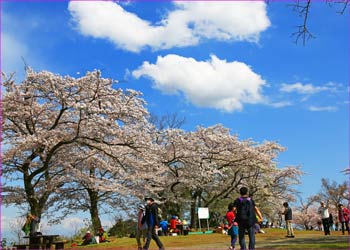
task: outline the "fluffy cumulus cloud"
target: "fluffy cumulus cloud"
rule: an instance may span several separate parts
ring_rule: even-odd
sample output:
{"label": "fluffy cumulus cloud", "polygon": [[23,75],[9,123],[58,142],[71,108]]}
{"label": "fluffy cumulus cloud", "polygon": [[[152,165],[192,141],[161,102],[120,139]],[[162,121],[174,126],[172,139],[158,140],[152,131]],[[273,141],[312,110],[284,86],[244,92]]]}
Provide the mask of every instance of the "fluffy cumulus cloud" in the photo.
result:
{"label": "fluffy cumulus cloud", "polygon": [[334,85],[326,84],[326,86],[315,86],[311,84],[305,84],[298,82],[299,83],[289,84],[282,84],[280,90],[281,92],[292,93],[294,92],[300,94],[313,94],[318,93],[324,91],[332,91],[332,92],[336,91],[336,89]]}
{"label": "fluffy cumulus cloud", "polygon": [[213,55],[206,61],[197,61],[192,58],[188,58],[172,54],[163,57],[159,55],[155,64],[144,62],[142,66],[132,72],[134,77],[139,78],[142,76],[150,78],[154,82],[154,86],[165,93],[172,94],[180,93],[184,94],[187,100],[200,107],[210,107],[229,112],[242,109],[244,103],[250,103],[252,104],[264,102],[264,98],[261,93],[261,89],[265,82],[258,74],[254,73],[250,67],[244,63],[235,61],[229,62],[220,59]]}
{"label": "fluffy cumulus cloud", "polygon": [[220,2],[174,2],[175,8],[167,13],[165,18],[156,23],[144,20],[133,13],[127,11],[118,4],[110,1],[71,1],[68,8],[79,30],[82,34],[96,38],[108,39],[118,47],[130,51],[137,52],[147,46],[155,50],[196,45],[203,39],[214,39],[228,41],[244,41],[242,40],[257,42],[259,38],[260,33],[265,30],[271,25],[266,13],[266,5],[263,1],[250,2],[246,1]]}

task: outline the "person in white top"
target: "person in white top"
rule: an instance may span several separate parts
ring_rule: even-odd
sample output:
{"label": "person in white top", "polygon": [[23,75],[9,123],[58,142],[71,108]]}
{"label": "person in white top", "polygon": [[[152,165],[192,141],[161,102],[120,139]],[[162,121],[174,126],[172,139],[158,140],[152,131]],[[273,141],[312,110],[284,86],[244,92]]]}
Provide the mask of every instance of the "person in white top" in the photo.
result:
{"label": "person in white top", "polygon": [[326,207],[324,202],[322,200],[320,203],[321,205],[318,210],[318,212],[321,216],[324,232],[325,235],[330,235],[329,214],[328,207]]}

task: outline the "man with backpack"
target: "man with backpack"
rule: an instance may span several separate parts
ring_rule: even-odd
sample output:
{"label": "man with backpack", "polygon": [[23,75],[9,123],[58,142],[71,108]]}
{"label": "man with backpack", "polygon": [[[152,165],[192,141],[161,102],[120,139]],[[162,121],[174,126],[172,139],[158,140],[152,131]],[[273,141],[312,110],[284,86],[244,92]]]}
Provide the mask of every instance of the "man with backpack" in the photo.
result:
{"label": "man with backpack", "polygon": [[143,248],[143,250],[148,250],[149,248],[150,242],[152,238],[156,243],[159,248],[159,250],[164,250],[164,247],[157,234],[156,231],[157,230],[159,225],[158,206],[154,201],[154,199],[150,197],[146,197],[145,200],[147,203],[145,210],[145,215],[143,219],[142,218],[142,223],[146,222],[148,227],[147,232],[147,238]]}
{"label": "man with backpack", "polygon": [[236,215],[235,221],[238,223],[238,227],[239,243],[242,250],[246,250],[245,235],[245,231],[248,231],[249,241],[249,250],[255,249],[255,233],[254,226],[257,221],[257,217],[262,220],[262,216],[259,210],[255,205],[255,203],[248,195],[248,189],[249,188],[245,187],[240,188],[240,193],[241,197],[236,199],[233,206],[234,206],[233,211]]}

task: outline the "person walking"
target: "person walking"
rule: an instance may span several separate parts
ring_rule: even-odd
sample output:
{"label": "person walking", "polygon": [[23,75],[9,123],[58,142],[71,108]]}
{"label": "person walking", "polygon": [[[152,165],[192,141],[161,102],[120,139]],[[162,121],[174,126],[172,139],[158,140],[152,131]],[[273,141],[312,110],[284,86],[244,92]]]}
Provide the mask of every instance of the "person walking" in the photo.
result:
{"label": "person walking", "polygon": [[323,226],[324,234],[326,235],[330,235],[330,227],[329,214],[328,207],[326,207],[324,202],[322,201],[321,200],[320,205],[321,205],[318,210],[318,212],[321,216]]}
{"label": "person walking", "polygon": [[289,238],[293,238],[295,237],[292,225],[292,210],[289,205],[288,202],[283,202],[284,210],[281,214],[283,214],[285,216],[285,220],[287,228],[287,236],[285,236]]}
{"label": "person walking", "polygon": [[347,231],[350,236],[349,224],[349,216],[350,218],[349,210],[341,204],[338,204],[338,219],[341,226],[342,232],[343,236],[344,235],[345,229],[345,227]]}
{"label": "person walking", "polygon": [[141,237],[143,240],[144,243],[147,230],[147,224],[146,222],[142,223],[142,220],[145,214],[144,212],[145,208],[145,206],[141,204],[141,205],[138,206],[137,222],[136,235],[136,239],[138,247],[138,250],[142,250]]}
{"label": "person walking", "polygon": [[159,250],[164,250],[164,247],[158,236],[156,231],[158,228],[159,223],[158,210],[158,206],[154,201],[154,199],[150,197],[146,197],[145,200],[147,203],[147,205],[145,209],[145,215],[143,221],[147,223],[148,228],[147,229],[147,234],[146,241],[144,245],[143,250],[148,250],[149,248],[150,242],[152,238],[156,243],[159,248]]}
{"label": "person walking", "polygon": [[237,214],[235,220],[238,224],[238,230],[239,242],[241,250],[246,250],[245,231],[248,231],[249,243],[249,250],[255,249],[255,233],[254,226],[257,221],[256,216],[257,216],[262,220],[262,216],[259,210],[255,205],[255,203],[248,195],[248,187],[240,187],[240,194],[242,196],[236,199],[233,204],[233,213]]}

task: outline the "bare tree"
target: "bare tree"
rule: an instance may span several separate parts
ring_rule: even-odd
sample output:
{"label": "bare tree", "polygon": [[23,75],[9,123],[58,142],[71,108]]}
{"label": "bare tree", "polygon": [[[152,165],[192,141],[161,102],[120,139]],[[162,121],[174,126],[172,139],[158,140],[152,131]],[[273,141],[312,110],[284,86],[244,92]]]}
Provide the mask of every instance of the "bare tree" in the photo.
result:
{"label": "bare tree", "polygon": [[339,184],[335,181],[331,181],[328,179],[322,178],[321,181],[321,190],[317,195],[322,201],[330,203],[328,205],[332,207],[335,211],[337,204],[342,203],[346,201],[348,203],[350,202],[349,191],[349,185],[345,180],[344,182]]}
{"label": "bare tree", "polygon": [[24,233],[22,230],[22,228],[25,222],[26,218],[24,217],[17,217],[17,218],[13,220],[9,223],[9,227],[13,236],[14,236],[14,241],[19,243],[19,244],[23,243],[24,239],[23,238]]}
{"label": "bare tree", "polygon": [[159,116],[151,113],[150,117],[149,118],[149,122],[156,126],[159,130],[161,130],[171,128],[181,128],[186,122],[186,121],[185,117],[180,117],[177,113],[169,114],[170,113],[163,115]]}
{"label": "bare tree", "polygon": [[[309,16],[311,12],[312,1],[310,0],[305,1],[301,0],[296,0],[294,4],[290,4],[290,5],[293,9],[298,15],[298,16],[302,18],[302,24],[297,26],[296,25],[297,31],[292,33],[292,37],[295,37],[295,41],[296,45],[301,39],[303,44],[305,47],[306,42],[310,39],[316,38],[316,36],[310,31],[308,23]],[[334,0],[327,0],[326,3],[327,3],[331,6],[335,5],[341,7],[337,11],[337,13],[342,14],[344,14],[347,8],[350,1],[350,0],[344,0],[340,1]]]}

